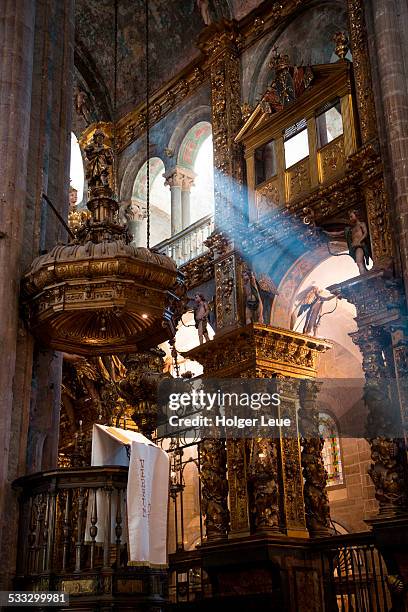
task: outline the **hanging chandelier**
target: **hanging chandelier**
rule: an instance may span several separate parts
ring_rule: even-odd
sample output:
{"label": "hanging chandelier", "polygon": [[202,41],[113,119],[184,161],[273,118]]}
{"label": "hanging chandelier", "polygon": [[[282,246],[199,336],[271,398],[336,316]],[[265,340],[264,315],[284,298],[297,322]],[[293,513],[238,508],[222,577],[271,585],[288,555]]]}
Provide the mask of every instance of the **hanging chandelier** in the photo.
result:
{"label": "hanging chandelier", "polygon": [[[147,130],[146,138],[147,170],[147,248],[135,246],[126,228],[116,222],[118,205],[113,193],[116,165],[115,152],[106,141],[106,134],[100,129],[96,129],[84,149],[88,187],[88,208],[92,216],[76,232],[69,244],[55,246],[50,252],[35,259],[23,280],[23,300],[26,307],[28,324],[33,334],[46,346],[70,353],[90,355],[143,351],[175,336],[178,321],[184,311],[186,290],[182,277],[172,259],[149,248],[150,219],[149,147],[149,29],[147,0],[145,4],[146,32],[146,108]],[[118,40],[117,5],[115,0],[115,17],[114,106],[116,115],[117,86],[117,44]]]}

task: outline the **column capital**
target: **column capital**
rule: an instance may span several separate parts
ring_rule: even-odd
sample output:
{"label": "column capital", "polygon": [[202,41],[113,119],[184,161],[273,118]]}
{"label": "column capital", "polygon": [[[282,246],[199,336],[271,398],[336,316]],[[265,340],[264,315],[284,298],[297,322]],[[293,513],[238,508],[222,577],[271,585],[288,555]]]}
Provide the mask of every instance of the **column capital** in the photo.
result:
{"label": "column capital", "polygon": [[185,191],[189,191],[192,186],[193,186],[196,173],[190,169],[178,166],[176,166],[163,174],[163,176],[165,179],[165,184],[171,187],[178,187]]}
{"label": "column capital", "polygon": [[198,40],[198,45],[201,51],[212,60],[216,59],[221,54],[227,50],[232,48],[237,54],[242,42],[242,37],[238,31],[237,22],[234,20],[223,19],[213,23],[202,32]]}
{"label": "column capital", "polygon": [[120,203],[119,210],[119,218],[122,223],[125,223],[131,221],[140,221],[146,218],[147,214],[146,207],[146,202],[142,200],[135,198],[131,198]]}

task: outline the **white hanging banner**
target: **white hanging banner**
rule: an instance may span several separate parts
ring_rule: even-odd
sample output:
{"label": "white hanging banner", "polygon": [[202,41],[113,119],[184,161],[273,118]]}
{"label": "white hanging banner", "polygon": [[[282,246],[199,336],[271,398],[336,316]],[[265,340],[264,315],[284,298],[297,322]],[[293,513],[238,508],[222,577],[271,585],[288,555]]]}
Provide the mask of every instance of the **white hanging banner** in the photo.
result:
{"label": "white hanging banner", "polygon": [[[167,515],[169,476],[169,459],[167,453],[141,434],[137,432],[96,424],[93,428],[93,435],[91,464],[100,466],[115,465],[129,466],[127,495],[128,565],[143,565],[153,567],[167,567]],[[130,460],[126,447],[130,447]]]}

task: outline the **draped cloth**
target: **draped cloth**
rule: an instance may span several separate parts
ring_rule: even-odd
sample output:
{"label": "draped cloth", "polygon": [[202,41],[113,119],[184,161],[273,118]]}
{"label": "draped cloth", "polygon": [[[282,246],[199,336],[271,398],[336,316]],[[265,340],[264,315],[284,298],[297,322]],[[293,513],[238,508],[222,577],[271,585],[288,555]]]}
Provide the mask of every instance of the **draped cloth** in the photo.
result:
{"label": "draped cloth", "polygon": [[[128,549],[129,565],[143,565],[153,567],[167,567],[167,515],[169,476],[169,459],[167,453],[141,434],[137,432],[96,424],[93,428],[92,453],[91,464],[102,466],[114,465],[129,466],[126,502]],[[98,524],[100,514],[98,510]]]}

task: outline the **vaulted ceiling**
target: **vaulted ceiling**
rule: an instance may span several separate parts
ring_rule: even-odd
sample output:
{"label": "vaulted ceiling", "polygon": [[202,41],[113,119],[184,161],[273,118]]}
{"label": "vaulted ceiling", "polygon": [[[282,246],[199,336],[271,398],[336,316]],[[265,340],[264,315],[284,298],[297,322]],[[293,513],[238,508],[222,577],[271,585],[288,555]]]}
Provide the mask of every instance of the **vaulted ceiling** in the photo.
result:
{"label": "vaulted ceiling", "polygon": [[[93,95],[99,98],[104,115],[111,115],[115,105],[115,80],[116,84],[116,107],[118,115],[122,115],[139,103],[145,96],[145,0],[116,0],[117,28],[117,44],[115,45],[115,0],[76,0],[76,66],[82,81]],[[200,9],[205,0],[148,0],[150,39],[149,49],[150,57],[149,64],[150,88],[152,92],[173,77],[199,54],[196,44],[197,38],[205,25]],[[211,20],[223,17],[240,19],[259,4],[261,0],[208,0]],[[115,46],[117,51],[116,72],[115,77]]]}

